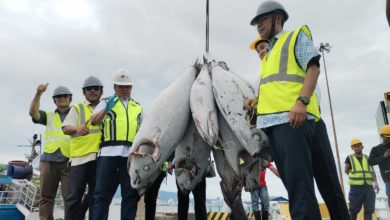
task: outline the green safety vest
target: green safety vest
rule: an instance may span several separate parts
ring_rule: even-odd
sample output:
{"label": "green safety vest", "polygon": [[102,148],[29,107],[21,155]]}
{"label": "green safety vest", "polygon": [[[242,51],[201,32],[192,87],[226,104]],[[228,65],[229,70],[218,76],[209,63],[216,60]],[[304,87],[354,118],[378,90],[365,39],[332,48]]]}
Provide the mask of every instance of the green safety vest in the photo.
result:
{"label": "green safety vest", "polygon": [[[304,31],[307,35],[311,37],[311,33],[307,26],[302,26],[302,27],[292,32],[286,32],[282,34],[276,42],[271,52],[266,54],[262,61],[261,70],[261,80],[259,88],[257,111],[258,115],[264,115],[285,112],[289,112],[294,105],[301,92],[306,73],[299,65],[296,60],[295,51],[295,46],[299,32]],[[320,114],[317,97],[314,92],[310,98],[310,102],[307,108],[307,112],[320,120]]]}
{"label": "green safety vest", "polygon": [[349,155],[349,159],[351,163],[351,169],[349,172],[349,184],[352,185],[363,185],[367,184],[368,185],[372,185],[373,178],[372,171],[371,167],[368,164],[366,155],[363,155],[361,164],[355,155]]}
{"label": "green safety vest", "polygon": [[[101,130],[99,125],[94,126],[89,123],[86,125],[89,129],[89,134],[82,136],[76,133],[71,136],[70,145],[70,156],[71,158],[83,156],[92,153],[98,152],[100,143],[101,135]],[[86,124],[84,123],[89,120],[92,114],[93,109],[85,102],[75,105],[74,107],[77,111],[79,115],[78,120],[78,125]]]}
{"label": "green safety vest", "polygon": [[142,108],[140,104],[131,99],[128,103],[127,109],[120,99],[115,106],[108,112],[104,118],[103,123],[103,129],[102,127],[103,134],[102,141],[100,147],[111,146],[116,146],[120,145],[131,146],[139,126],[138,122],[138,118],[142,112]]}
{"label": "green safety vest", "polygon": [[43,134],[44,142],[44,147],[43,151],[46,153],[53,153],[59,149],[60,148],[62,155],[66,157],[69,157],[69,146],[70,136],[64,134],[62,130],[62,122],[59,113],[55,112],[46,112],[47,121],[45,134]]}

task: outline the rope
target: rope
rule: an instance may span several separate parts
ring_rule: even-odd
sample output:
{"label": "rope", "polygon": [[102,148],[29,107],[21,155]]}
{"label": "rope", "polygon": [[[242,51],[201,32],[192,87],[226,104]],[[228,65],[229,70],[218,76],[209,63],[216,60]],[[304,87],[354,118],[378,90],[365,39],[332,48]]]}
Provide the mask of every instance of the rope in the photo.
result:
{"label": "rope", "polygon": [[206,51],[208,54],[209,50],[209,0],[206,0]]}

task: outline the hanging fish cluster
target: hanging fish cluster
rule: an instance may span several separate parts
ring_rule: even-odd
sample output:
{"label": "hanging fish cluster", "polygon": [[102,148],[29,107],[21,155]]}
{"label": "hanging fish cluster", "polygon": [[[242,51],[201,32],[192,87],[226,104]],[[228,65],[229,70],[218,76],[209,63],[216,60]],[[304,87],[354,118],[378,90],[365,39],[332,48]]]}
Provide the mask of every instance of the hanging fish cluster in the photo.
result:
{"label": "hanging fish cluster", "polygon": [[[253,88],[247,82],[237,75],[229,71],[226,65],[222,62],[217,62],[205,53],[203,65],[196,63],[191,66],[163,91],[154,101],[149,112],[145,117],[135,138],[129,158],[129,172],[131,179],[131,185],[142,194],[148,186],[152,184],[160,174],[160,169],[165,161],[169,158],[171,154],[175,152],[175,171],[177,183],[183,192],[190,192],[205,176],[210,164],[210,152],[212,151],[219,175],[222,180],[220,184],[226,203],[231,207],[240,207],[235,203],[241,203],[240,193],[245,183],[245,177],[242,173],[253,173],[258,176],[260,166],[248,166],[247,170],[240,165],[240,158],[246,164],[252,164],[257,162],[259,157],[269,160],[266,135],[249,124],[248,117],[251,112],[244,108],[244,101],[255,96]],[[242,213],[245,217],[245,212],[238,211],[238,218]]]}

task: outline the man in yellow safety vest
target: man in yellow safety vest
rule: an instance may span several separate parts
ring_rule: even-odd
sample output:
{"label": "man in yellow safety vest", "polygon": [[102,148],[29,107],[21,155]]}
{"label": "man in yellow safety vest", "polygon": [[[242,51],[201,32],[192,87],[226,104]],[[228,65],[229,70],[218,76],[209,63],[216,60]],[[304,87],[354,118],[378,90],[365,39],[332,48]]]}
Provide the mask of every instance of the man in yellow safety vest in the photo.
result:
{"label": "man in yellow safety vest", "polygon": [[56,196],[59,183],[61,183],[61,191],[65,202],[68,188],[68,170],[67,165],[69,154],[69,143],[70,137],[64,134],[61,129],[62,123],[69,112],[72,95],[71,91],[67,87],[61,86],[56,87],[52,96],[56,108],[54,112],[40,110],[40,100],[42,95],[47,89],[48,83],[38,85],[36,93],[31,103],[29,113],[34,123],[41,124],[46,126],[46,131],[43,136],[44,140],[43,145],[43,151],[40,157],[40,190],[39,213],[40,220],[53,220],[54,201]]}
{"label": "man in yellow safety vest", "polygon": [[371,220],[373,214],[375,210],[375,195],[374,188],[378,193],[379,189],[376,179],[376,175],[374,169],[368,165],[368,156],[362,153],[363,147],[362,142],[358,139],[352,139],[351,143],[351,147],[354,152],[355,153],[348,156],[345,161],[345,173],[349,175],[349,183],[350,187],[349,198],[350,203],[349,208],[351,220],[356,220],[357,216],[361,209],[363,204],[364,208],[364,220]]}
{"label": "man in yellow safety vest", "polygon": [[[316,220],[321,218],[315,193],[313,179],[315,162],[312,157],[314,151],[315,121],[320,121],[320,114],[317,96],[313,95],[319,74],[319,64],[320,54],[313,44],[310,30],[306,25],[290,32],[282,29],[289,16],[283,5],[275,1],[264,1],[259,6],[255,16],[249,24],[257,27],[257,31],[262,39],[267,39],[269,43],[268,50],[262,61],[261,70],[261,78],[257,103],[257,129],[263,129],[269,139],[271,155],[279,171],[282,180],[288,192],[290,213],[293,219],[309,219]],[[254,106],[253,101],[245,105]]]}
{"label": "man in yellow safety vest", "polygon": [[142,120],[142,109],[141,105],[131,98],[133,83],[128,72],[122,69],[116,72],[114,76],[114,88],[115,94],[101,102],[95,109],[91,118],[91,125],[101,125],[102,137],[101,139],[100,150],[98,154],[96,176],[96,185],[93,197],[93,220],[104,220],[108,218],[109,205],[120,183],[121,186],[121,193],[122,197],[121,208],[121,220],[134,220],[137,212],[137,205],[139,198],[138,191],[132,188],[130,184],[130,178],[127,167],[127,160],[134,138]]}
{"label": "man in yellow safety vest", "polygon": [[[99,79],[91,75],[90,77],[86,78],[82,87],[83,93],[85,97],[85,101],[74,105],[71,109],[63,124],[63,130],[65,134],[71,135],[70,146],[70,160],[69,191],[67,197],[65,211],[65,220],[83,220],[87,209],[90,209],[89,218],[91,219],[93,213],[91,213],[92,207],[92,196],[95,185],[96,163],[96,159],[101,137],[101,131],[99,126],[92,126],[89,122],[93,111],[100,101],[101,96],[103,92],[103,85]],[[84,200],[82,200],[87,184],[88,186],[88,193]]]}

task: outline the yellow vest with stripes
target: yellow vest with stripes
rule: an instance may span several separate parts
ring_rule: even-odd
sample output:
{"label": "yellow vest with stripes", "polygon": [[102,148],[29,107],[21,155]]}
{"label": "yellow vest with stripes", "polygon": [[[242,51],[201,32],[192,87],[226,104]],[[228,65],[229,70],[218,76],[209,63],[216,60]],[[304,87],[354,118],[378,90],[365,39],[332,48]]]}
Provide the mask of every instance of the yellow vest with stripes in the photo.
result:
{"label": "yellow vest with stripes", "polygon": [[372,170],[367,161],[367,156],[363,155],[361,164],[355,155],[349,155],[349,159],[351,163],[351,169],[349,172],[349,184],[352,185],[366,185],[364,184],[372,185],[373,178],[372,174]]}
{"label": "yellow vest with stripes", "polygon": [[[101,139],[101,130],[99,125],[93,126],[89,123],[87,125],[90,134],[82,136],[75,134],[71,136],[70,145],[70,156],[71,158],[83,156],[90,153],[98,152]],[[74,107],[77,111],[79,115],[78,120],[78,125],[86,124],[84,123],[90,119],[93,109],[85,102],[75,105]]]}
{"label": "yellow vest with stripes", "polygon": [[47,121],[45,134],[43,134],[44,142],[44,147],[43,151],[46,153],[53,153],[59,149],[60,148],[62,155],[66,157],[69,157],[69,146],[70,136],[64,134],[62,130],[62,122],[59,113],[55,112],[46,112]]}
{"label": "yellow vest with stripes", "polygon": [[[292,32],[283,32],[276,42],[270,53],[267,53],[262,60],[261,71],[261,80],[259,90],[257,113],[260,115],[264,115],[285,112],[289,112],[294,105],[301,92],[306,73],[299,65],[296,60],[295,51],[295,47],[298,35],[300,31],[304,31],[307,35],[311,37],[311,33],[307,26],[302,26],[302,27]],[[320,115],[318,103],[316,95],[314,93],[310,98],[310,102],[307,108],[307,112],[319,119]]]}
{"label": "yellow vest with stripes", "polygon": [[120,145],[131,146],[139,126],[138,122],[138,118],[142,112],[142,108],[140,104],[131,99],[128,103],[127,107],[123,104],[120,99],[116,104],[106,115],[103,122],[103,135],[102,140],[101,147],[110,146],[115,146]]}

